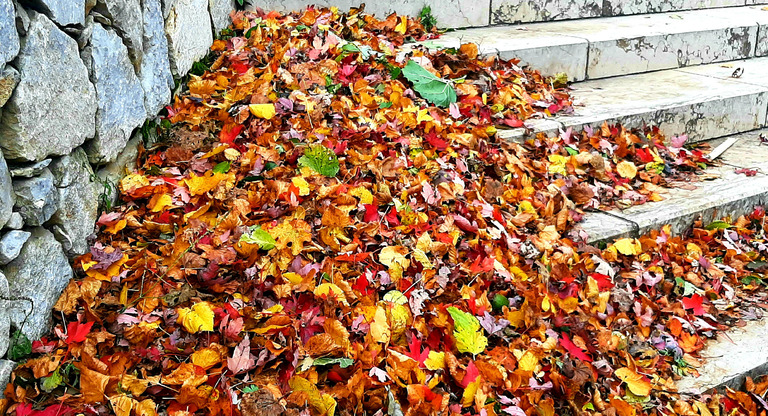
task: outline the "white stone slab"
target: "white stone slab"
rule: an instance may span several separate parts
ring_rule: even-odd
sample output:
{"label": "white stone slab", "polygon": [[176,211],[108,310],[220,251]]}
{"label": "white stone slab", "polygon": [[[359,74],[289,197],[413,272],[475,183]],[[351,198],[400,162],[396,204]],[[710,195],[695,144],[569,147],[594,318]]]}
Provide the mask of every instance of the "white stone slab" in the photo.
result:
{"label": "white stone slab", "polygon": [[517,58],[521,60],[520,65],[530,65],[546,75],[553,75],[564,72],[574,81],[584,80],[587,57],[588,42],[582,38],[529,30],[525,27],[506,26],[472,29],[446,33],[438,39],[424,43],[429,47],[457,47],[464,43],[476,43],[481,54],[490,55],[498,54],[502,59],[510,59]]}
{"label": "white stone slab", "polygon": [[597,17],[602,16],[603,0],[494,0],[492,4],[491,19],[491,24],[504,24],[524,22],[534,22],[571,19]]}
{"label": "white stone slab", "polygon": [[654,1],[642,0],[604,0],[603,16],[611,16],[654,13],[676,11],[712,8],[736,6],[742,6],[745,4],[743,0],[658,0]]}
{"label": "white stone slab", "polygon": [[[425,5],[431,7],[432,14],[438,22],[438,27],[445,28],[455,28],[485,26],[489,25],[490,9],[490,0],[392,0],[388,1],[366,2],[365,11],[381,18],[385,17],[393,12],[417,17]],[[328,7],[335,6],[344,11],[361,6],[361,1],[357,0],[255,0],[250,2],[249,9],[260,8],[264,10],[294,11],[303,9],[312,4],[322,7]]]}

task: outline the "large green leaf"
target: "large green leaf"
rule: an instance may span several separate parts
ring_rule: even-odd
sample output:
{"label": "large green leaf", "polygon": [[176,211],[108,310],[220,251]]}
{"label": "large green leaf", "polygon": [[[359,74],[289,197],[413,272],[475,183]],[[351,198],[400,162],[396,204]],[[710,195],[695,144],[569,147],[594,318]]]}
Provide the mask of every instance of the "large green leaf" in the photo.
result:
{"label": "large green leaf", "polygon": [[24,358],[30,355],[32,351],[32,345],[29,339],[20,330],[16,330],[12,335],[10,340],[10,344],[8,352],[8,358],[13,361],[19,361]]}
{"label": "large green leaf", "polygon": [[259,225],[250,227],[250,233],[246,233],[242,234],[239,241],[244,242],[250,244],[254,244],[258,245],[260,249],[266,250],[270,250],[275,247],[276,240],[266,231],[262,229]]}
{"label": "large green leaf", "polygon": [[432,103],[442,107],[446,107],[456,102],[457,98],[456,92],[450,82],[437,77],[413,60],[410,60],[403,69],[403,74],[414,86],[414,90],[420,94],[423,98]]}
{"label": "large green leaf", "polygon": [[454,330],[453,334],[456,340],[456,346],[459,351],[476,355],[482,353],[488,345],[488,340],[483,334],[479,320],[475,316],[452,306],[447,309],[454,321]]}
{"label": "large green leaf", "polygon": [[335,177],[339,170],[339,161],[335,153],[330,149],[322,145],[313,145],[306,148],[303,156],[301,156],[298,160],[299,165],[311,168],[314,171],[328,177]]}

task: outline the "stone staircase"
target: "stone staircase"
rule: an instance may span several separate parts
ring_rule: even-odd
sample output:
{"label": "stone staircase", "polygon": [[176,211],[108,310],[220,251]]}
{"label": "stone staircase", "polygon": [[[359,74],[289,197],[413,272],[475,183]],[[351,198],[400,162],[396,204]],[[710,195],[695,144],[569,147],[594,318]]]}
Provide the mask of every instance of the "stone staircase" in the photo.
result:
{"label": "stone staircase", "polygon": [[[561,130],[619,122],[629,126],[657,125],[668,135],[687,134],[691,142],[707,141],[714,147],[729,139],[732,144],[718,159],[723,164],[708,169],[706,179],[696,184],[696,189],[670,188],[663,201],[607,212],[588,213],[581,227],[592,242],[640,235],[669,223],[677,234],[684,231],[700,217],[705,223],[724,216],[738,216],[751,211],[755,206],[768,204],[768,147],[758,138],[768,133],[768,1],[694,0],[604,0],[602,6],[590,1],[543,1],[534,9],[524,0],[491,1],[491,22],[496,23],[526,21],[531,23],[456,30],[424,45],[430,48],[458,47],[462,43],[476,43],[482,54],[521,59],[520,65],[529,65],[548,75],[567,74],[572,85],[575,108],[574,114],[528,120],[525,129],[504,130],[500,135],[510,140],[521,140],[535,132],[556,133]],[[701,376],[684,378],[677,384],[682,393],[694,394],[725,386],[739,388],[746,376],[768,369],[768,348],[764,338],[768,332],[768,319],[749,322],[744,328],[734,329],[709,343],[703,356],[709,357],[699,369]],[[752,176],[736,173],[737,168],[755,169],[757,174]]]}

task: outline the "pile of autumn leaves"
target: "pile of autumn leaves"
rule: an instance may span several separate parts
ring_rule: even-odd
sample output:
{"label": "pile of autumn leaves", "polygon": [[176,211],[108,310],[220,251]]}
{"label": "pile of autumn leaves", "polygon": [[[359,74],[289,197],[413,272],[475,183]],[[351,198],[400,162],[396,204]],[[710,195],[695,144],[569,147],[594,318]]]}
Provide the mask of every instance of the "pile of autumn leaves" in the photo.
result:
{"label": "pile of autumn leaves", "polygon": [[446,51],[404,50],[402,44],[433,37],[416,19],[393,15],[382,22],[360,12],[311,8],[296,14],[236,13],[232,29],[213,44],[210,70],[189,80],[188,88],[167,111],[173,126],[157,129],[165,140],[140,155],[139,167],[120,182],[122,205],[99,218],[100,233],[90,252],[74,262],[79,277],[71,282],[55,307],[53,332],[16,357],[22,361],[5,393],[4,410],[19,415],[48,414],[186,415],[371,414],[480,414],[484,415],[645,414],[709,415],[735,411],[756,414],[759,402],[747,393],[682,402],[674,392],[674,377],[691,371],[704,339],[739,319],[743,300],[757,301],[768,253],[762,209],[738,220],[697,227],[687,238],[672,237],[667,228],[638,239],[621,239],[603,249],[585,244],[575,225],[587,210],[657,201],[670,181],[690,181],[707,162],[699,148],[685,146],[685,137],[664,138],[658,130],[632,131],[610,125],[515,143],[501,139],[501,127],[521,127],[526,119],[570,111],[569,95],[538,73],[495,58],[480,59],[473,44]]}

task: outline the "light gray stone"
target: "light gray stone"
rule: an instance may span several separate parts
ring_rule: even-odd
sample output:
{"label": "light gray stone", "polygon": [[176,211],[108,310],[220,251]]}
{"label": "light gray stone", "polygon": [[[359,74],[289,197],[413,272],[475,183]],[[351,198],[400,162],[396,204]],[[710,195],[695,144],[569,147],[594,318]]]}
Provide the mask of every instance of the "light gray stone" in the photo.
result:
{"label": "light gray stone", "polygon": [[11,0],[0,0],[0,64],[10,61],[18,54],[20,46],[18,34],[16,30],[15,19],[15,7]]}
{"label": "light gray stone", "polygon": [[13,1],[15,8],[15,19],[16,29],[20,37],[21,36],[26,36],[29,28],[30,21],[28,13],[24,9],[16,0]]}
{"label": "light gray stone", "polygon": [[[417,16],[424,6],[430,6],[432,14],[437,20],[438,27],[445,28],[458,28],[482,26],[488,26],[491,7],[491,0],[477,0],[473,1],[459,0],[391,0],[389,1],[366,2],[365,12],[372,14],[380,18],[385,18],[393,12],[411,16]],[[336,6],[343,11],[359,7],[361,2],[357,0],[316,0],[311,1],[301,0],[266,0],[251,2],[248,7],[252,9],[258,7],[264,10],[273,10],[288,11],[301,10],[312,4],[324,7]]]}
{"label": "light gray stone", "polygon": [[134,128],[139,127],[145,118],[144,94],[139,80],[129,59],[126,48],[117,34],[98,23],[94,23],[90,46],[91,66],[91,78],[96,88],[98,110],[96,114],[96,137],[84,145],[92,164],[112,161],[126,144]]}
{"label": "light gray stone", "polygon": [[4,398],[4,394],[5,386],[10,382],[12,372],[16,366],[16,362],[10,360],[0,359],[0,386],[3,386],[2,390],[0,390],[0,398]]}
{"label": "light gray stone", "polygon": [[175,77],[180,77],[186,74],[191,68],[194,62],[204,57],[207,53],[213,41],[210,16],[208,12],[208,0],[178,0],[171,6],[165,22],[165,31],[169,44],[171,68]]}
{"label": "light gray stone", "polygon": [[4,107],[0,124],[0,143],[6,158],[28,161],[41,160],[51,155],[63,155],[80,145],[86,138],[94,136],[95,104],[95,91],[88,79],[87,70],[80,59],[76,42],[60,30],[45,15],[32,13],[29,31],[16,62],[21,78],[11,98]]}
{"label": "light gray stone", "polygon": [[139,0],[99,0],[93,10],[92,14],[98,13],[109,19],[112,27],[120,36],[127,47],[129,56],[137,69],[141,63],[143,54],[142,37],[143,39],[142,8]]}
{"label": "light gray stone", "polygon": [[61,26],[77,24],[83,24],[85,17],[85,6],[86,0],[20,0],[22,4],[31,6],[35,9],[43,12],[52,20]]}
{"label": "light gray stone", "polygon": [[144,93],[144,104],[148,117],[152,118],[166,105],[170,102],[172,89],[174,85],[174,80],[170,68],[167,40],[164,31],[164,22],[161,12],[160,0],[143,0],[143,37],[144,56],[138,73]]}
{"label": "light gray stone", "polygon": [[681,11],[685,10],[713,8],[732,6],[744,6],[744,0],[657,0],[653,1],[643,0],[605,0],[603,3],[604,7],[603,16],[611,16]]}
{"label": "light gray stone", "polygon": [[58,201],[58,194],[54,185],[54,180],[53,176],[49,170],[45,169],[39,177],[15,180],[13,182],[13,189],[16,196],[15,210],[19,212],[27,225],[35,226],[39,226],[48,221],[57,209]]}
{"label": "light gray stone", "polygon": [[[5,275],[0,271],[0,307],[3,312],[0,315],[0,357],[5,356],[9,346],[10,336],[11,317],[8,312],[15,304],[15,302],[10,300],[10,294],[9,285]],[[3,371],[4,371],[2,360],[0,360],[0,383],[2,383]],[[0,384],[1,387],[5,385]]]}
{"label": "light gray stone", "polygon": [[597,17],[601,15],[603,4],[602,0],[501,0],[492,2],[491,23],[496,24],[545,21],[582,18]]}
{"label": "light gray stone", "polygon": [[31,236],[22,249],[18,257],[3,268],[8,281],[10,292],[28,297],[32,300],[33,304],[18,302],[10,312],[12,324],[19,328],[31,340],[37,340],[51,328],[52,307],[72,277],[72,270],[59,242],[55,239],[52,233],[41,227],[37,227],[31,230]]}
{"label": "light gray stone", "polygon": [[51,170],[57,190],[59,203],[58,208],[51,218],[48,224],[52,226],[52,231],[66,253],[71,258],[85,253],[88,249],[87,237],[94,232],[94,225],[98,217],[99,191],[93,171],[83,150],[79,147],[70,155],[65,156],[55,161],[51,166]]}
{"label": "light gray stone", "polygon": [[757,44],[756,48],[755,55],[759,57],[768,56],[768,24],[764,24],[759,26],[758,30],[758,34],[756,44]]}
{"label": "light gray stone", "polygon": [[18,71],[10,66],[8,66],[1,70],[0,71],[0,107],[3,107],[10,98],[12,94],[20,79],[20,75]]}
{"label": "light gray stone", "polygon": [[6,233],[0,239],[0,265],[6,265],[16,258],[19,254],[24,244],[32,234],[29,231],[13,230]]}
{"label": "light gray stone", "polygon": [[135,168],[138,155],[138,147],[142,142],[142,135],[138,130],[128,143],[125,148],[114,161],[110,162],[98,171],[97,175],[102,183],[109,184],[109,188],[101,190],[108,194],[107,195],[113,206],[118,200],[118,186],[119,182],[127,173],[132,172]]}
{"label": "light gray stone", "polygon": [[235,0],[209,0],[209,9],[213,26],[215,31],[214,35],[218,35],[222,29],[226,29],[231,23],[230,14],[235,8]]}
{"label": "light gray stone", "polygon": [[23,219],[20,213],[16,212],[12,212],[8,219],[8,220],[4,227],[6,229],[11,229],[15,230],[22,229],[24,225]]}
{"label": "light gray stone", "polygon": [[5,225],[9,220],[12,214],[12,210],[15,202],[15,195],[13,191],[12,182],[5,159],[2,156],[2,152],[0,152],[0,226]]}
{"label": "light gray stone", "polygon": [[41,160],[43,161],[24,164],[14,164],[8,168],[12,177],[29,178],[41,174],[46,167],[49,166],[52,160],[50,159]]}

